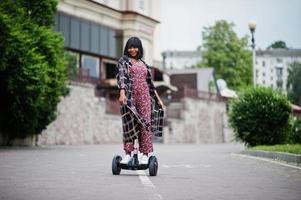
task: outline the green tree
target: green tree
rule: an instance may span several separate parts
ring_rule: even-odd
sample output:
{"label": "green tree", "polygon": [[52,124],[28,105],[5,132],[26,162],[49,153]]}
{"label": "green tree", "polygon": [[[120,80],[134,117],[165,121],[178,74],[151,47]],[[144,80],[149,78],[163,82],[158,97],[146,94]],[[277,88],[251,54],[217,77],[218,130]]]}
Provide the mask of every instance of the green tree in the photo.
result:
{"label": "green tree", "polygon": [[23,138],[29,135],[39,134],[56,116],[56,107],[62,94],[66,87],[66,70],[64,62],[64,49],[62,36],[52,30],[53,20],[57,0],[44,0],[40,1],[28,0],[2,0],[0,3],[0,101],[0,132],[8,145],[15,138]]}
{"label": "green tree", "polygon": [[293,62],[288,69],[288,70],[287,89],[289,98],[291,99],[294,104],[296,104],[301,105],[301,63],[299,62]]}
{"label": "green tree", "polygon": [[275,42],[268,47],[268,48],[277,49],[281,48],[286,49],[287,49],[286,43],[283,41],[275,41]]}
{"label": "green tree", "polygon": [[203,49],[201,50],[203,59],[201,63],[198,64],[199,67],[214,67],[217,78],[221,78],[225,80],[230,88],[237,89],[244,87],[251,84],[252,80],[252,55],[250,50],[248,50],[248,37],[239,38],[233,30],[234,24],[230,23],[224,20],[216,22],[214,26],[210,27],[205,27],[203,33]]}

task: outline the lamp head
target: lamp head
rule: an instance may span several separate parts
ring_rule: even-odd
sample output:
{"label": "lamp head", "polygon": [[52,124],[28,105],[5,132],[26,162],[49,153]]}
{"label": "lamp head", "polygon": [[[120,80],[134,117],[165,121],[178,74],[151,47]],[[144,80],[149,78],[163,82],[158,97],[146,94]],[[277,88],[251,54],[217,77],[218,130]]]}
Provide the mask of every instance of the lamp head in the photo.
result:
{"label": "lamp head", "polygon": [[248,24],[249,28],[251,32],[254,32],[256,28],[256,21],[254,20],[250,20]]}

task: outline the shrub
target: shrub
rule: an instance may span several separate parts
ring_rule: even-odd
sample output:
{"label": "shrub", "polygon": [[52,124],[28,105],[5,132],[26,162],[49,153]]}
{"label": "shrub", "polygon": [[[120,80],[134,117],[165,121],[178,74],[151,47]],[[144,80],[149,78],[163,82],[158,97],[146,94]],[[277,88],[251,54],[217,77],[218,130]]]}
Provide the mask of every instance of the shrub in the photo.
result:
{"label": "shrub", "polygon": [[290,123],[291,105],[285,96],[272,90],[271,88],[257,87],[259,88],[251,88],[247,89],[240,95],[238,99],[232,101],[230,108],[230,115],[229,119],[230,125],[234,130],[235,135],[237,139],[243,142],[248,146],[281,144],[287,142],[291,127]]}
{"label": "shrub", "polygon": [[295,118],[297,119],[293,119],[292,125],[293,124],[291,133],[290,138],[290,143],[297,144],[301,144],[301,118]]}
{"label": "shrub", "polygon": [[18,0],[14,1],[0,1],[0,102],[0,131],[6,140],[6,145],[15,138],[23,138],[29,135],[39,134],[56,116],[56,107],[66,86],[66,70],[64,62],[64,49],[62,36],[52,30],[52,25],[53,17],[57,3],[56,0],[43,1],[25,0]]}

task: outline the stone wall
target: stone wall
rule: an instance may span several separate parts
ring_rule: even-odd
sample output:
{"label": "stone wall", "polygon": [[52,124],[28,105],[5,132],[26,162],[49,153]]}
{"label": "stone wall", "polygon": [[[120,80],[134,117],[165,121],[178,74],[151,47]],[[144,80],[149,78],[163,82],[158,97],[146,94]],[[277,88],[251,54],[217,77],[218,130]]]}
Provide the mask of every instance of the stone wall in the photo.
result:
{"label": "stone wall", "polygon": [[232,131],[228,128],[227,124],[226,113],[226,101],[210,101],[202,99],[197,99],[185,98],[179,102],[171,103],[168,108],[167,112],[168,114],[167,127],[165,130],[164,143],[217,143],[230,142],[233,140]]}
{"label": "stone wall", "polygon": [[[64,98],[58,105],[58,118],[48,126],[37,139],[37,144],[91,144],[118,143],[122,143],[122,130],[121,119],[119,115],[114,115],[105,113],[106,107],[105,99],[96,97],[94,93],[94,86],[87,84],[78,84],[74,83],[70,86],[71,90],[70,95]],[[168,113],[166,126],[164,129],[164,135],[163,140],[154,140],[165,143],[218,143],[229,142],[233,139],[232,132],[227,128],[226,109],[226,102],[220,101],[185,98],[179,102],[175,102],[168,105],[167,112]]]}
{"label": "stone wall", "polygon": [[94,85],[86,84],[73,83],[70,87],[70,94],[61,101],[58,106],[58,118],[47,127],[38,138],[37,144],[89,144],[112,143],[120,143],[122,140],[122,130],[121,117],[118,115],[105,114],[105,99],[96,97],[95,96]]}

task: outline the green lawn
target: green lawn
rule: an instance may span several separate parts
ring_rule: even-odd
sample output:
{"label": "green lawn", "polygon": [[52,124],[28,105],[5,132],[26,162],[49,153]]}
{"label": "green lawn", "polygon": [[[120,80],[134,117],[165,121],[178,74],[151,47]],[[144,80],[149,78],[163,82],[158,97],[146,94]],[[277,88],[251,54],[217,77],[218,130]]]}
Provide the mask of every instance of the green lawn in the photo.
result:
{"label": "green lawn", "polygon": [[297,154],[301,154],[301,144],[285,144],[281,145],[268,145],[256,146],[249,149],[252,150],[260,150],[267,151],[284,152],[293,153]]}

